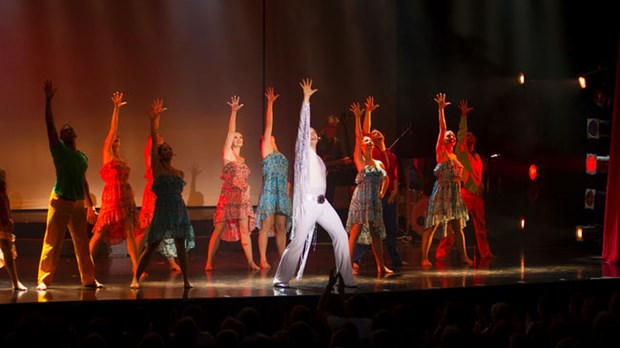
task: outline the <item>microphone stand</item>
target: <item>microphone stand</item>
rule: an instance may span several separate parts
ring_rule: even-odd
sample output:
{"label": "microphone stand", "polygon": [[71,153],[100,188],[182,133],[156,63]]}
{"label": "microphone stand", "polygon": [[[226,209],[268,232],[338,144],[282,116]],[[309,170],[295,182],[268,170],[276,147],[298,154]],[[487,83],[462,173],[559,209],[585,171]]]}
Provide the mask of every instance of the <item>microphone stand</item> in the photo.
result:
{"label": "microphone stand", "polygon": [[394,141],[388,148],[391,150],[405,135],[406,133],[410,132],[411,128],[411,124],[409,121],[408,124],[406,128]]}

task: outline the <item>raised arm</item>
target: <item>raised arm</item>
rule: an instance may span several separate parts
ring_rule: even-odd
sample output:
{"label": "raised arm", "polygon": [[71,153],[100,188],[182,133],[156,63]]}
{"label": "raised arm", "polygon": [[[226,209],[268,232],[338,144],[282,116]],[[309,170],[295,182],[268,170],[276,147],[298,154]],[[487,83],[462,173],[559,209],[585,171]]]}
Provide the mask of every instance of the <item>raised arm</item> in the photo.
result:
{"label": "raised arm", "polygon": [[241,97],[233,96],[228,104],[231,108],[231,112],[229,122],[229,126],[222,153],[222,157],[225,164],[236,160],[235,154],[232,150],[232,145],[234,137],[236,130],[236,119],[237,111],[244,105],[239,103]]}
{"label": "raised arm", "polygon": [[273,125],[273,107],[274,101],[280,96],[275,94],[273,87],[268,87],[266,90],[265,95],[267,99],[267,104],[265,116],[265,125],[263,137],[261,147],[261,154],[263,159],[268,155],[274,150],[272,144],[271,140]]}
{"label": "raised arm", "polygon": [[113,159],[114,156],[112,148],[113,142],[117,135],[118,126],[118,122],[119,112],[121,107],[127,103],[123,101],[123,93],[119,92],[114,92],[111,98],[114,106],[111,118],[110,126],[109,131],[104,143],[102,160],[104,165]]}
{"label": "raised arm", "polygon": [[158,147],[157,140],[159,136],[159,127],[160,117],[161,113],[167,110],[163,104],[163,100],[157,99],[152,102],[149,112],[149,117],[151,121],[151,137],[150,135],[151,142],[151,166],[153,177],[155,177],[161,173],[164,169],[161,162],[158,159]]}
{"label": "raised arm", "polygon": [[51,103],[57,89],[53,87],[52,81],[47,79],[44,83],[43,89],[45,93],[46,100],[45,105],[45,118],[47,130],[49,144],[50,148],[54,148],[58,144],[59,140],[58,133],[54,122]]}
{"label": "raised arm", "polygon": [[457,134],[457,143],[456,152],[457,156],[463,154],[467,152],[466,136],[468,131],[467,120],[467,116],[474,108],[469,107],[467,100],[463,99],[459,103],[459,108],[461,112],[461,115],[459,124],[459,128]]}
{"label": "raised arm", "polygon": [[363,126],[363,132],[366,133],[370,133],[371,131],[371,115],[373,111],[377,109],[381,105],[375,104],[374,103],[374,97],[372,96],[368,96],[365,105],[366,107],[365,112],[365,116]]}
{"label": "raised arm", "polygon": [[355,139],[354,160],[356,167],[358,171],[362,170],[366,164],[362,154],[362,149],[363,135],[361,123],[361,117],[365,110],[361,108],[359,103],[355,102],[351,104],[351,105],[349,110],[354,114],[355,118]]}
{"label": "raised arm", "polygon": [[440,155],[443,150],[444,152],[444,147],[443,143],[447,129],[444,110],[451,102],[446,102],[446,95],[443,93],[438,93],[434,99],[438,106],[438,113],[439,133],[436,148],[436,158],[437,162],[440,162]]}

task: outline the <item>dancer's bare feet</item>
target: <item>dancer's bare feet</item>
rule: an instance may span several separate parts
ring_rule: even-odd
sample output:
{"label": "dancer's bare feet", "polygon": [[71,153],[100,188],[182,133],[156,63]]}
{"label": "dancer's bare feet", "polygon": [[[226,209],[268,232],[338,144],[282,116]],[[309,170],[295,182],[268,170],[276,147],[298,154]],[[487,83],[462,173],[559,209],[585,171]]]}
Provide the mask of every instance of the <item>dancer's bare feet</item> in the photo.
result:
{"label": "dancer's bare feet", "polygon": [[189,282],[185,282],[184,284],[184,288],[186,289],[189,289],[194,287],[192,283],[188,281]]}
{"label": "dancer's bare feet", "polygon": [[207,262],[205,266],[204,271],[210,271],[214,270],[214,268],[210,262]]}
{"label": "dancer's bare feet", "polygon": [[432,267],[432,263],[428,260],[422,260],[421,265],[423,267]]}
{"label": "dancer's bare feet", "polygon": [[140,282],[148,278],[149,276],[147,272],[143,272],[140,277],[139,280]]}
{"label": "dancer's bare feet", "polygon": [[461,264],[468,265],[473,265],[473,261],[470,258],[466,257],[461,260]]}
{"label": "dancer's bare feet", "polygon": [[18,291],[27,291],[27,287],[22,284],[22,283],[18,281],[13,287],[13,290]]}
{"label": "dancer's bare feet", "polygon": [[139,281],[134,277],[132,280],[131,285],[130,283],[130,288],[133,289],[139,289],[140,287]]}
{"label": "dancer's bare feet", "polygon": [[36,288],[36,290],[40,291],[44,291],[48,289],[46,284],[44,283],[39,283]]}
{"label": "dancer's bare feet", "polygon": [[174,258],[168,258],[169,268],[170,271],[176,272],[180,272],[181,270],[180,266],[177,264]]}
{"label": "dancer's bare feet", "polygon": [[249,263],[248,266],[249,270],[253,270],[252,271],[256,270],[260,270],[260,267],[253,262]]}
{"label": "dancer's bare feet", "polygon": [[378,273],[381,274],[393,274],[394,272],[390,269],[384,266],[383,269],[378,269]]}
{"label": "dancer's bare feet", "polygon": [[271,269],[271,265],[267,262],[265,261],[261,261],[260,264],[260,268],[265,270],[269,270]]}
{"label": "dancer's bare feet", "polygon": [[359,264],[355,262],[353,262],[352,265],[352,274],[354,275],[358,275],[359,273]]}

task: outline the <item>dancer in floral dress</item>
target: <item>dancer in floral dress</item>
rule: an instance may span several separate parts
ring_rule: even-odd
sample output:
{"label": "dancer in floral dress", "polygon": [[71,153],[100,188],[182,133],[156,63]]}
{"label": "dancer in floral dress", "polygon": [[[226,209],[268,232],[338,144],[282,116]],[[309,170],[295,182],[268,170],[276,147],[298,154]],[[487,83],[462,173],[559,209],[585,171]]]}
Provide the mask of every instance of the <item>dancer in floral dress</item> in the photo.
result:
{"label": "dancer in floral dress", "polygon": [[250,171],[243,157],[239,154],[243,143],[243,135],[236,131],[236,113],[244,104],[239,104],[240,98],[234,95],[229,103],[231,110],[228,133],[224,144],[222,161],[224,165],[220,178],[224,181],[214,217],[214,231],[210,238],[208,256],[204,271],[213,271],[213,261],[221,239],[229,242],[241,241],[241,245],[246,257],[248,267],[251,271],[260,269],[253,259],[250,233],[255,227],[253,208],[250,199],[250,187],[247,182]]}
{"label": "dancer in floral dress", "polygon": [[432,193],[429,199],[428,212],[425,224],[426,229],[422,237],[422,267],[428,267],[433,266],[428,259],[428,254],[434,233],[439,225],[443,225],[444,237],[448,232],[448,224],[450,224],[450,233],[454,233],[460,255],[461,263],[468,264],[472,263],[466,252],[465,240],[463,229],[468,218],[468,213],[460,193],[463,167],[454,153],[454,147],[456,143],[456,138],[453,132],[446,129],[446,124],[444,110],[450,103],[446,101],[445,94],[440,93],[434,98],[438,105],[439,121],[439,134],[436,147],[436,156],[437,164],[434,170],[437,180],[434,185]]}
{"label": "dancer in floral dress", "polygon": [[128,181],[130,168],[120,155],[121,141],[117,134],[119,114],[122,106],[126,104],[123,100],[123,93],[115,92],[111,98],[114,106],[109,131],[104,143],[103,152],[103,165],[100,171],[100,175],[105,184],[102,194],[101,206],[97,220],[93,228],[93,236],[90,240],[89,245],[90,254],[94,256],[101,241],[105,240],[108,244],[118,244],[125,240],[127,248],[132,264],[132,273],[137,265],[137,257],[138,249],[134,233],[134,229],[137,225],[138,218],[133,189]]}
{"label": "dancer in floral dress", "polygon": [[[142,249],[144,237],[148,234],[155,207],[156,196],[151,188],[154,180],[151,165],[151,155],[152,143],[151,138],[149,135],[144,153],[146,172],[144,177],[148,181],[144,188],[142,203],[139,216],[139,227],[136,231],[136,238],[139,251]],[[175,244],[173,239],[164,239],[157,249],[167,260],[171,271],[179,272],[181,269],[175,260],[178,256]],[[163,142],[163,139],[159,138],[156,143],[160,146]]]}
{"label": "dancer in floral dress", "polygon": [[171,147],[166,142],[158,146],[155,142],[159,135],[159,123],[161,113],[165,111],[162,100],[155,100],[152,105],[149,114],[151,121],[151,138],[152,142],[151,161],[153,175],[154,179],[152,189],[157,197],[149,232],[146,236],[146,246],[139,259],[138,264],[131,283],[131,288],[140,288],[140,278],[146,267],[154,250],[156,250],[161,242],[166,239],[174,239],[178,255],[179,265],[181,269],[185,289],[193,287],[189,280],[187,251],[194,246],[194,233],[185,204],[182,197],[182,191],[185,184],[183,172],[175,168],[172,163],[173,152]]}
{"label": "dancer in floral dress", "polygon": [[[361,109],[359,103],[352,103],[350,110],[354,113],[356,120],[355,128],[356,138],[356,143],[354,155],[354,161],[358,170],[355,181],[357,185],[353,194],[350,204],[347,222],[347,230],[350,234],[349,243],[350,255],[355,255],[355,249],[364,224],[368,224],[372,247],[377,265],[378,274],[385,274],[394,273],[385,264],[383,256],[383,246],[382,241],[385,237],[385,229],[383,220],[382,205],[381,201],[387,189],[386,173],[381,162],[373,159],[371,154],[375,144],[370,137],[362,134],[361,119],[365,109]],[[374,103],[374,97],[368,97],[366,103],[366,117],[379,106]]]}
{"label": "dancer in floral dress", "polygon": [[269,86],[265,94],[267,98],[267,106],[265,120],[265,127],[261,145],[261,153],[263,160],[263,184],[258,206],[256,212],[256,224],[259,229],[259,237],[258,242],[260,258],[260,267],[264,269],[270,269],[271,267],[267,260],[266,254],[268,238],[274,230],[275,232],[276,244],[280,258],[286,247],[286,235],[291,223],[291,204],[287,194],[288,178],[288,161],[284,155],[278,151],[274,136],[272,136],[273,120],[273,104],[279,95],[275,95],[273,88]]}

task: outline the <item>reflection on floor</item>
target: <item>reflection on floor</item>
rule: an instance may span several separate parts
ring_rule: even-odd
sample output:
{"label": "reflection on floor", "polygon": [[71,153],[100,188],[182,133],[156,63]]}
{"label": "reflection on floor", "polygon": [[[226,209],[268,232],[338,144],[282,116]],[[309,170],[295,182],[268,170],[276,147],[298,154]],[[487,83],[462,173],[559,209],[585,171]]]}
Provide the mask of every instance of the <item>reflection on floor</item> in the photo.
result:
{"label": "reflection on floor", "polygon": [[[0,271],[0,304],[70,301],[153,299],[264,297],[277,296],[320,295],[327,281],[327,274],[334,264],[332,246],[321,242],[310,254],[304,279],[291,282],[291,288],[277,289],[271,285],[277,264],[277,253],[270,243],[269,255],[273,270],[247,271],[244,267],[244,256],[238,243],[223,243],[215,261],[216,271],[203,272],[206,254],[207,237],[200,237],[197,243],[200,247],[191,252],[190,277],[195,287],[187,292],[183,290],[180,273],[170,272],[164,259],[160,255],[155,255],[147,269],[148,278],[144,280],[140,291],[129,289],[131,262],[121,251],[123,246],[113,248],[112,255],[100,255],[95,258],[97,278],[106,286],[98,290],[81,289],[74,257],[67,253],[62,257],[57,276],[49,290],[42,292],[35,291],[36,273],[41,240],[35,239],[18,241],[20,255],[17,260],[21,280],[30,289],[26,292],[14,292],[10,290],[10,283],[4,271]],[[432,268],[419,267],[420,244],[398,242],[398,249],[404,260],[412,264],[399,269],[391,276],[377,276],[373,257],[369,251],[363,258],[360,273],[356,278],[358,288],[351,291],[367,293],[383,293],[437,289],[478,287],[530,283],[545,283],[618,277],[620,273],[617,266],[602,264],[596,254],[596,247],[569,241],[559,245],[543,245],[525,240],[513,239],[494,243],[494,251],[497,257],[490,260],[476,260],[476,266],[459,266],[455,250],[448,262],[435,262]],[[470,245],[469,254],[474,255],[474,247]]]}

